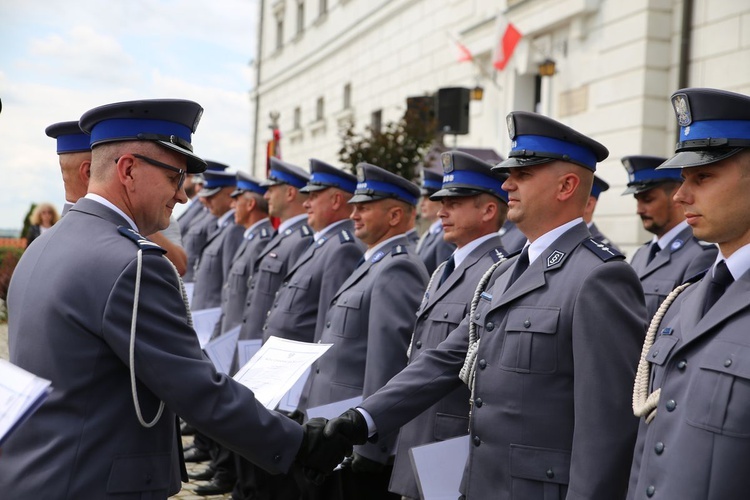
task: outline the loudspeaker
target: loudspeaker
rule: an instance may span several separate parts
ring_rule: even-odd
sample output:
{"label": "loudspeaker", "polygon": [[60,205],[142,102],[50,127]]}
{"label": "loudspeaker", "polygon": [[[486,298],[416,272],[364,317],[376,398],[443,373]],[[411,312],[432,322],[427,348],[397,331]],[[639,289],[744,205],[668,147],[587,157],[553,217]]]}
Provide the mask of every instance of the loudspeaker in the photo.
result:
{"label": "loudspeaker", "polygon": [[437,113],[438,131],[449,134],[462,135],[468,134],[469,130],[469,113],[470,91],[468,88],[455,87],[439,89],[437,95]]}

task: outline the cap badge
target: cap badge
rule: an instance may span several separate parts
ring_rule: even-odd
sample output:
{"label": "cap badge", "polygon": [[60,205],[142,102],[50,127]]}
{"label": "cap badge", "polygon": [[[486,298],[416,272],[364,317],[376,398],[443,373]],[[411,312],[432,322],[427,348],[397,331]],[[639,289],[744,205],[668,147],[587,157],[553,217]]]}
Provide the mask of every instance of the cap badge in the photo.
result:
{"label": "cap badge", "polygon": [[441,160],[442,158],[442,163],[444,171],[444,172],[448,173],[453,171],[453,167],[452,158],[450,154],[443,154]]}
{"label": "cap badge", "polygon": [[[678,124],[682,127],[686,127],[692,123],[692,118],[688,100],[686,94],[677,94],[672,99],[673,107],[678,120]],[[688,131],[684,134],[687,135]]]}
{"label": "cap badge", "polygon": [[506,118],[507,127],[509,135],[509,137],[511,140],[515,139],[516,133],[513,115],[509,114]]}

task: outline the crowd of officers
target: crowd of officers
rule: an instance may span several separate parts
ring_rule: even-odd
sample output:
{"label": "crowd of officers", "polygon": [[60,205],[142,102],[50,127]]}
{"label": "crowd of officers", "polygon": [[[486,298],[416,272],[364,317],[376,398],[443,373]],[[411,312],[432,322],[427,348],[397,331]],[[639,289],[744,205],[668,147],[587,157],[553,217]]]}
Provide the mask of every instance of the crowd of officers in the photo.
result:
{"label": "crowd of officers", "polygon": [[[5,446],[0,464],[0,489],[23,496],[59,486],[68,498],[161,498],[176,491],[186,461],[207,463],[191,478],[202,481],[195,492],[204,496],[231,492],[233,499],[418,499],[421,494],[408,451],[414,447],[468,434],[469,450],[461,484],[462,499],[540,499],[743,498],[750,481],[739,469],[750,454],[750,342],[746,339],[750,256],[750,97],[716,89],[682,89],[671,97],[681,135],[673,158],[636,155],[621,158],[640,219],[652,237],[628,261],[591,221],[599,195],[610,187],[593,172],[610,153],[604,145],[542,114],[516,111],[506,119],[513,148],[497,166],[457,150],[442,154],[442,174],[424,169],[421,187],[375,165],[359,164],[355,175],[314,158],[306,169],[273,157],[265,180],[195,157],[188,141],[197,124],[195,102],[141,101],[108,105],[86,112],[79,122],[52,125],[47,134],[56,138],[67,193],[72,176],[87,183],[62,221],[29,248],[12,280],[9,303],[11,361],[52,381],[57,392]],[[333,345],[311,368],[296,411],[267,411],[254,400],[251,392],[215,370],[191,335],[190,309],[222,308],[213,339],[239,328],[239,340],[279,338]],[[167,229],[175,202],[188,203],[177,219],[187,262],[184,274],[168,264],[171,250],[145,237]],[[306,418],[306,410],[360,396],[364,401],[331,420]],[[172,191],[135,175],[145,163],[151,175],[171,173]],[[174,433],[194,434],[193,445],[183,451]],[[419,237],[414,225],[418,214],[427,226]],[[62,286],[69,293],[50,295],[49,286]],[[193,283],[192,298],[184,300],[185,283]],[[240,369],[237,352],[229,375]]]}

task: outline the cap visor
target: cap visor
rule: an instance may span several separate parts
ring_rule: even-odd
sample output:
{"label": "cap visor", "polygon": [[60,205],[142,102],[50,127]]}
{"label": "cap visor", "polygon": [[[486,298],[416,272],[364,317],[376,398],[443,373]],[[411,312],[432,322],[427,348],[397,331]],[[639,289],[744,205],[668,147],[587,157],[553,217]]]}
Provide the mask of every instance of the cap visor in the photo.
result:
{"label": "cap visor", "polygon": [[318,184],[309,184],[299,189],[299,192],[304,193],[314,192],[317,191],[321,191],[333,186],[324,185]]}
{"label": "cap visor", "polygon": [[166,148],[177,152],[185,156],[187,160],[187,172],[191,174],[199,174],[204,172],[207,167],[205,160],[184,149],[169,142],[163,141],[154,141]]}
{"label": "cap visor", "polygon": [[553,158],[535,157],[512,157],[506,159],[493,167],[492,171],[506,171],[511,168],[524,167],[547,163],[553,161]]}
{"label": "cap visor", "polygon": [[265,179],[258,184],[262,187],[274,186],[275,185],[282,184],[284,183],[273,179]]}
{"label": "cap visor", "polygon": [[438,191],[431,195],[430,199],[434,201],[438,201],[446,197],[466,197],[478,195],[486,191],[471,188],[455,187],[450,188],[445,188]]}
{"label": "cap visor", "polygon": [[691,167],[705,165],[717,162],[734,155],[745,148],[720,148],[722,149],[707,150],[685,151],[679,152],[656,168],[661,169]]}
{"label": "cap visor", "polygon": [[215,188],[211,188],[209,189],[205,188],[200,191],[199,190],[198,196],[201,197],[209,197],[214,195],[219,192],[222,188],[221,187],[217,187]]}
{"label": "cap visor", "polygon": [[348,202],[349,204],[362,203],[377,201],[385,198],[386,197],[361,194],[352,197]]}
{"label": "cap visor", "polygon": [[[241,195],[241,194],[245,192],[245,190],[243,189],[237,189],[230,194],[230,197],[235,198]],[[200,194],[199,195],[200,197]]]}

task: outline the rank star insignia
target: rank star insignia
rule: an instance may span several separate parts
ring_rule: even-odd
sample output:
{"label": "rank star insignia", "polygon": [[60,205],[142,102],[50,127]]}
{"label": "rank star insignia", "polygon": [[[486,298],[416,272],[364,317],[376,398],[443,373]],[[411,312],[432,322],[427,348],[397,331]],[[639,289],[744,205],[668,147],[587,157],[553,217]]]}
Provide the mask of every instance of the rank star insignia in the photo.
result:
{"label": "rank star insignia", "polygon": [[555,250],[548,256],[547,261],[547,266],[548,268],[553,266],[559,263],[565,255],[564,253],[558,250]]}

